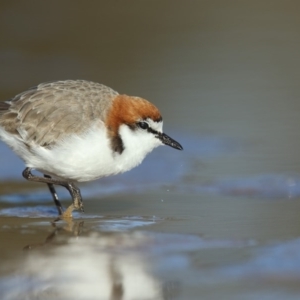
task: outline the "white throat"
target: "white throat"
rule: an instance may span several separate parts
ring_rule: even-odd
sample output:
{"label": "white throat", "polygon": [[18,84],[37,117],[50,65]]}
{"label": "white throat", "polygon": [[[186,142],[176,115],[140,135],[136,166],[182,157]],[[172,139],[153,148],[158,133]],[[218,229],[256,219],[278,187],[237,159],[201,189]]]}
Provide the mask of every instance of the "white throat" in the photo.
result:
{"label": "white throat", "polygon": [[[154,136],[156,135],[146,130],[138,129],[134,130],[130,129],[127,125],[121,125],[119,129],[119,133],[123,143],[124,149],[121,154],[115,153],[115,161],[119,167],[121,172],[124,172],[131,169],[141,163],[145,156],[155,148],[163,144],[159,139]],[[162,122],[157,123],[152,122],[156,124],[150,124],[153,129],[159,132],[163,131],[162,130]]]}

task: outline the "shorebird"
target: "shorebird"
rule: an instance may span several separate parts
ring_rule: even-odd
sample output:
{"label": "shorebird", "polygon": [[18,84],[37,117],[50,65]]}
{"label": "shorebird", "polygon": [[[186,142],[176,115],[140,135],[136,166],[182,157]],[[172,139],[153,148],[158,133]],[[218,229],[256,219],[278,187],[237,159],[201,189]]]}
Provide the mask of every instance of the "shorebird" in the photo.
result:
{"label": "shorebird", "polygon": [[[46,183],[50,190],[59,215],[65,217],[70,217],[74,209],[83,211],[83,205],[80,190],[74,183],[94,180],[103,177],[125,172],[140,164],[147,154],[159,145],[167,145],[179,150],[183,149],[181,145],[162,131],[163,122],[160,112],[153,104],[142,98],[118,94],[115,90],[101,84],[83,80],[66,80],[44,83],[40,84],[27,90],[4,102],[0,102],[0,138],[11,147],[14,152],[25,161],[26,167],[22,174],[29,181]],[[64,186],[71,195],[73,202],[65,212],[55,190],[54,185]],[[33,169],[43,173],[44,177],[32,174]]]}

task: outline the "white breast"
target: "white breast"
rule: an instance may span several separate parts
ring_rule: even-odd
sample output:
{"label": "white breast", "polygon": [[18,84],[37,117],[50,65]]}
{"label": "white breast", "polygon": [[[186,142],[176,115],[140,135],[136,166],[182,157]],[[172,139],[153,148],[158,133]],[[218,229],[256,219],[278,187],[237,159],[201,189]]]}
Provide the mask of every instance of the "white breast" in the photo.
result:
{"label": "white breast", "polygon": [[125,172],[140,164],[147,154],[154,148],[162,144],[153,134],[139,130],[132,131],[128,126],[124,125],[120,126],[119,133],[123,141],[124,146],[124,150],[121,154],[112,151],[110,141],[107,135],[105,125],[99,121],[88,130],[88,131],[81,135],[73,135],[66,138],[52,148],[46,148],[32,143],[29,147],[25,145],[20,137],[7,133],[4,129],[0,127],[0,136],[25,162],[27,167],[33,168],[43,173],[57,177],[74,181],[88,181],[107,176]]}
{"label": "white breast", "polygon": [[56,177],[67,179],[74,181],[90,181],[102,177],[124,172],[138,165],[151,150],[161,144],[154,136],[138,131],[133,133],[127,126],[123,125],[120,129],[120,134],[123,140],[125,150],[120,154],[112,151],[109,138],[108,137],[103,123],[97,122],[85,133],[79,136],[73,135],[68,137],[52,148],[48,149],[34,144],[31,144],[29,149],[17,136],[9,134],[0,127],[0,136],[25,162],[27,166]]}
{"label": "white breast", "polygon": [[111,148],[110,141],[108,137],[103,123],[98,122],[85,133],[81,135],[74,135],[67,138],[52,149],[48,149],[41,147],[37,147],[34,151],[34,157],[32,154],[30,161],[25,160],[28,166],[35,168],[45,173],[49,173],[56,176],[77,181],[88,181],[126,171],[119,168],[116,162],[116,157]]}

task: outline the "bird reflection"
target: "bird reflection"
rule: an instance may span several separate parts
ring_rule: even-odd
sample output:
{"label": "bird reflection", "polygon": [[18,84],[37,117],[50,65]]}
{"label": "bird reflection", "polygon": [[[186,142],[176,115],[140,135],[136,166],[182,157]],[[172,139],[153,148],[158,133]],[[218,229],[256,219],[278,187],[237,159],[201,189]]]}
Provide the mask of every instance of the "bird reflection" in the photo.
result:
{"label": "bird reflection", "polygon": [[[106,299],[110,300],[141,299],[171,300],[178,296],[178,284],[173,282],[162,282],[153,271],[153,267],[157,262],[147,249],[153,242],[153,236],[140,231],[108,232],[90,229],[98,223],[94,221],[85,223],[80,221],[69,220],[71,222],[52,222],[53,231],[40,243],[27,245],[23,250],[36,250],[27,256],[21,269],[25,278],[30,279],[30,286],[27,291],[22,290],[25,284],[19,284],[16,290],[20,289],[19,295],[34,295],[40,298],[53,299],[59,298],[64,299],[74,298],[79,299]],[[64,238],[63,243],[57,243],[59,235]],[[68,233],[67,237],[61,233]],[[43,251],[49,248],[50,251]],[[55,247],[47,247],[51,245]]]}
{"label": "bird reflection", "polygon": [[53,228],[54,228],[50,234],[48,234],[44,241],[40,243],[26,245],[23,249],[24,250],[31,250],[37,248],[43,247],[53,242],[56,236],[61,232],[66,232],[70,233],[74,236],[78,236],[80,235],[83,228],[84,222],[85,221],[73,221],[75,220],[68,218],[70,219],[63,220],[62,224],[57,222],[62,219],[56,219],[50,223]]}

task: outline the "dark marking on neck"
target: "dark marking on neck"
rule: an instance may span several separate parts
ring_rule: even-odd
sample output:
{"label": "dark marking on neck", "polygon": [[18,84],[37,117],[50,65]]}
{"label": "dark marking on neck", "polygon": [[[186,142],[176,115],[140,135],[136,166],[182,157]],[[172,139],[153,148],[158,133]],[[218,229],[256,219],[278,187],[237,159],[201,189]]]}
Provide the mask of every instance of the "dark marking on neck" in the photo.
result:
{"label": "dark marking on neck", "polygon": [[125,149],[124,146],[123,142],[119,134],[118,135],[114,135],[111,139],[111,142],[112,150],[117,153],[122,154],[122,153],[124,150]]}

